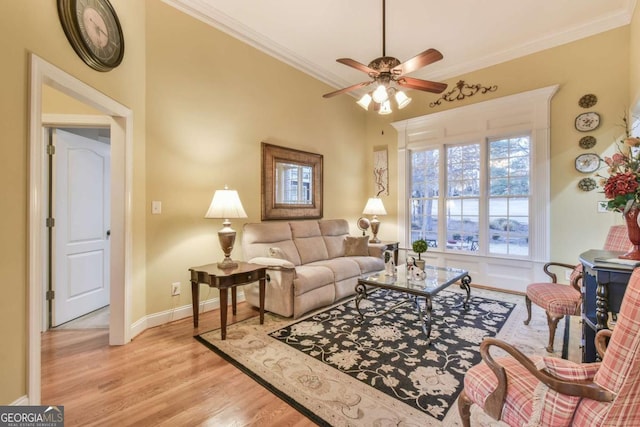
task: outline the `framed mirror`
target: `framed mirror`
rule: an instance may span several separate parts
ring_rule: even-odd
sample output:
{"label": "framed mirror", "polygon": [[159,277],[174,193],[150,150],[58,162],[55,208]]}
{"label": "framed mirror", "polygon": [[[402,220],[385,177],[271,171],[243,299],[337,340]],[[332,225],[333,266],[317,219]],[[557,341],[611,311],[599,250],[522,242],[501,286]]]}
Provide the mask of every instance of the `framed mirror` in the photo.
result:
{"label": "framed mirror", "polygon": [[322,184],[323,155],[273,145],[262,142],[262,220],[291,219],[303,219],[322,218],[323,211],[322,202],[323,195]]}

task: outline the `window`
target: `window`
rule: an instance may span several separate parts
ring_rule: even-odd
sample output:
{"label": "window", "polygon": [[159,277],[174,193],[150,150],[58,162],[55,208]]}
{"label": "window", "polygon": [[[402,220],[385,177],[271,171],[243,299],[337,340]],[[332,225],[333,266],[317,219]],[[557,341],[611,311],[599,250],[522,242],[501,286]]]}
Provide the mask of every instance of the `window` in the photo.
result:
{"label": "window", "polygon": [[474,280],[518,289],[518,283],[527,281],[531,274],[531,265],[522,262],[545,260],[549,255],[549,210],[550,196],[549,150],[550,102],[557,85],[392,123],[398,131],[399,211],[400,246],[408,247],[418,238],[426,239],[430,247],[432,260],[442,265],[467,266],[475,272]]}
{"label": "window", "polygon": [[529,256],[529,244],[530,168],[531,160],[530,140],[529,136],[521,136],[490,141],[489,146],[488,172],[489,178],[488,192],[489,246],[489,253],[510,255]]}
{"label": "window", "polygon": [[[431,247],[473,253],[487,253],[496,255],[529,256],[529,250],[530,142],[528,135],[513,137],[499,138],[481,143],[453,144],[442,144],[437,147],[411,151],[411,188],[410,207],[411,240],[425,239]],[[486,224],[484,232],[480,232],[480,224]],[[445,171],[441,182],[440,169]],[[483,176],[489,182],[483,186]],[[440,193],[445,196],[440,204]],[[446,224],[441,230],[438,224]],[[437,209],[441,203],[444,209]]]}

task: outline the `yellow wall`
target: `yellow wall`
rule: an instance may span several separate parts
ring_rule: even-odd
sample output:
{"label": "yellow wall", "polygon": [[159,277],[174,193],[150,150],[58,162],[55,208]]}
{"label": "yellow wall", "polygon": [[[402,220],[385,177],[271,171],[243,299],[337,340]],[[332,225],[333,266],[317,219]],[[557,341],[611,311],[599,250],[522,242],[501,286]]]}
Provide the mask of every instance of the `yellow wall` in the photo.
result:
{"label": "yellow wall", "polygon": [[[365,173],[363,154],[365,150],[365,113],[347,96],[328,100],[321,98],[330,88],[302,73],[160,2],[149,2],[147,13],[147,207],[153,200],[162,201],[162,215],[152,215],[147,208],[147,294],[148,312],[153,313],[190,303],[190,293],[188,268],[220,260],[223,256],[217,238],[217,232],[222,226],[222,220],[203,219],[215,190],[227,185],[238,192],[249,218],[232,220],[232,227],[238,231],[233,257],[242,260],[240,240],[243,222],[260,222],[261,141],[320,154],[324,157],[324,218],[347,217],[353,225],[364,204]],[[176,281],[182,282],[182,295],[172,299],[169,286]]]}
{"label": "yellow wall", "polygon": [[630,28],[630,44],[629,48],[630,56],[629,72],[630,76],[630,85],[628,105],[631,109],[635,110],[635,117],[640,113],[640,30],[640,7],[636,7],[633,16]]}
{"label": "yellow wall", "polygon": [[[0,181],[3,209],[1,225],[0,262],[3,280],[3,296],[0,300],[0,325],[3,344],[0,349],[0,403],[7,404],[13,402],[26,394],[28,325],[27,298],[28,293],[27,272],[28,166],[28,127],[29,53],[33,53],[132,109],[134,113],[134,163],[136,171],[134,193],[144,197],[145,89],[145,3],[122,0],[112,0],[113,4],[120,14],[123,27],[127,29],[125,59],[118,69],[108,73],[100,73],[92,70],[81,61],[70,46],[59,23],[55,1],[22,0],[0,2],[0,50],[3,56],[0,71],[0,113],[3,118],[3,154],[0,161]],[[135,274],[134,293],[144,293],[144,232],[141,202],[134,201],[134,253],[133,266]],[[137,309],[139,317],[143,310]]]}
{"label": "yellow wall", "polygon": [[[412,103],[387,119],[373,114],[368,117],[368,148],[384,143],[389,145],[391,176],[397,177],[397,133],[385,123],[415,117],[556,84],[561,85],[551,103],[551,254],[553,260],[575,263],[579,254],[586,249],[602,247],[609,225],[622,222],[618,213],[597,213],[597,201],[603,199],[600,189],[585,193],[576,187],[580,179],[587,176],[576,171],[574,165],[575,157],[586,151],[578,146],[579,139],[586,134],[574,130],[574,118],[583,111],[597,111],[602,117],[600,128],[587,134],[597,137],[597,145],[587,152],[611,153],[615,146],[615,140],[622,134],[621,120],[625,111],[629,106],[629,59],[630,27],[626,26],[618,29],[467,74],[448,80],[448,92],[460,80],[473,84],[480,83],[485,86],[498,85],[497,91],[473,96],[462,101],[446,102],[434,108],[429,107],[429,103],[439,99],[438,95],[411,91]],[[586,110],[578,106],[579,97],[589,93],[597,94],[598,102],[593,108]],[[392,181],[392,194],[385,200],[385,206],[395,209],[397,202],[397,181]],[[393,238],[394,227],[383,228],[382,237]],[[383,220],[394,224],[397,219],[390,215]]]}
{"label": "yellow wall", "polygon": [[[4,293],[0,303],[0,404],[8,404],[26,395],[27,370],[27,302],[28,134],[29,52],[34,53],[129,108],[134,113],[133,240],[133,320],[188,303],[187,267],[222,258],[215,234],[221,223],[202,218],[214,191],[226,184],[238,190],[249,218],[233,222],[237,230],[244,221],[260,221],[260,141],[324,154],[324,218],[344,217],[354,224],[373,188],[371,169],[372,146],[389,145],[391,195],[384,201],[390,215],[383,219],[381,236],[395,237],[394,225],[397,199],[396,134],[389,122],[434,112],[427,104],[437,97],[414,93],[411,107],[388,120],[362,112],[351,97],[321,98],[329,87],[155,0],[141,1],[111,0],[120,17],[125,34],[126,50],[122,66],[105,74],[88,68],[72,50],[59,23],[55,1],[17,0],[0,2],[0,49],[4,55],[0,73],[0,112],[3,118],[3,154],[0,158],[0,181],[2,200],[0,259]],[[592,92],[601,98],[595,109],[603,114],[603,126],[597,131],[599,152],[611,144],[619,115],[629,100],[629,84],[637,94],[638,79],[629,77],[629,38],[638,45],[636,32],[625,28],[460,77],[468,81],[500,85],[498,93],[471,98],[470,103],[557,83],[562,85],[553,102],[552,133],[552,227],[555,255],[570,261],[584,246],[599,246],[604,236],[603,227],[615,221],[613,214],[595,214],[596,193],[581,193],[575,188],[580,175],[573,169],[573,160],[582,150],[576,145],[580,135],[573,130],[573,118],[581,111],[576,102],[582,94]],[[45,97],[47,111],[54,113],[66,102],[48,91]],[[176,301],[169,298],[169,283],[181,280],[184,294]],[[163,215],[150,215],[150,201],[163,201]],[[566,212],[582,212],[575,221]],[[239,243],[233,256],[242,257]],[[637,75],[637,59],[631,68]],[[583,240],[574,243],[576,234]]]}

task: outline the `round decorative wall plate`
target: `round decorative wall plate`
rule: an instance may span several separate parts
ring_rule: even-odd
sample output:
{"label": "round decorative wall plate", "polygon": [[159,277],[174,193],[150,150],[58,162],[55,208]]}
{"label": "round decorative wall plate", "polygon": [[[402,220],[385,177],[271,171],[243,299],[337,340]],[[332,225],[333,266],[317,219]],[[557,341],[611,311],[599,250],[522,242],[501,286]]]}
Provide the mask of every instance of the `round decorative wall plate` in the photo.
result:
{"label": "round decorative wall plate", "polygon": [[595,112],[587,112],[581,114],[576,117],[575,122],[575,127],[578,131],[585,132],[593,130],[599,127],[600,123],[600,115]]}
{"label": "round decorative wall plate", "polygon": [[589,108],[593,106],[597,103],[598,100],[596,95],[592,94],[587,94],[583,96],[582,96],[579,101],[578,103],[580,107],[585,108]]}
{"label": "round decorative wall plate", "polygon": [[581,138],[579,142],[579,146],[584,149],[589,149],[595,146],[597,141],[595,137],[591,136],[585,136]]}
{"label": "round decorative wall plate", "polygon": [[579,181],[578,186],[581,190],[586,191],[591,191],[595,189],[596,187],[596,181],[592,178],[584,178]]}
{"label": "round decorative wall plate", "polygon": [[597,154],[593,153],[586,153],[580,155],[576,157],[575,162],[575,167],[579,172],[584,173],[590,173],[594,172],[599,168],[600,164],[600,158]]}

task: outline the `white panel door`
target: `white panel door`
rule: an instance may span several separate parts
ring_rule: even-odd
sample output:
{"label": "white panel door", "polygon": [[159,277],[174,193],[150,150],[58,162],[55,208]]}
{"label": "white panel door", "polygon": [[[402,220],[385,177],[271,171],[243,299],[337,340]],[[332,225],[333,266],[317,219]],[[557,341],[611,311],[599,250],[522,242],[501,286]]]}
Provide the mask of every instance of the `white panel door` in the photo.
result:
{"label": "white panel door", "polygon": [[55,292],[52,317],[52,326],[56,326],[81,316],[109,304],[109,266],[110,190],[109,186],[110,162],[110,145],[58,129],[53,129],[53,142],[55,146],[54,165],[52,177],[54,182],[52,199],[55,222],[52,235],[53,241],[53,288]]}

